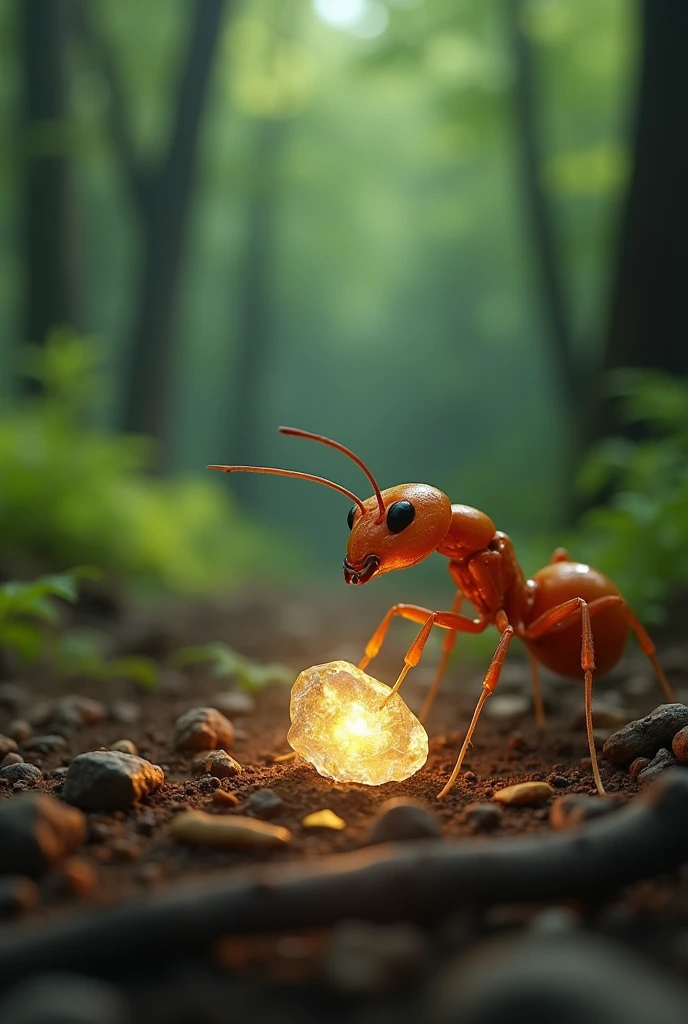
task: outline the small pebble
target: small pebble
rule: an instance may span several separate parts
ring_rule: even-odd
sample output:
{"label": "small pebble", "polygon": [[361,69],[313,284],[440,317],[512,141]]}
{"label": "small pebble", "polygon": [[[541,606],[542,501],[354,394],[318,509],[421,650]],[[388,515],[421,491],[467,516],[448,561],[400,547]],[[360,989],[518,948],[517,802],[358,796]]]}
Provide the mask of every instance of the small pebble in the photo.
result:
{"label": "small pebble", "polygon": [[506,805],[515,806],[522,806],[540,803],[545,801],[554,793],[554,789],[547,782],[524,782],[495,791],[493,799]]}
{"label": "small pebble", "polygon": [[194,845],[229,847],[277,847],[285,845],[291,841],[291,833],[285,828],[252,818],[240,816],[211,815],[201,811],[192,810],[177,815],[170,824],[170,834],[178,841]]}
{"label": "small pebble", "polygon": [[164,781],[164,775],[161,768],[142,758],[118,751],[95,751],[79,755],[71,762],[62,793],[63,800],[85,810],[108,810],[127,809],[143,797],[157,789]]}
{"label": "small pebble", "polygon": [[346,828],[346,822],[334,812],[330,809],[323,809],[312,813],[303,818],[302,825],[307,828],[321,828],[333,830],[342,830]]}
{"label": "small pebble", "polygon": [[585,794],[571,793],[561,797],[554,801],[550,807],[549,820],[550,827],[556,830],[574,828],[583,822],[605,815],[618,809],[623,806],[623,801],[612,796],[600,797],[593,797]]}
{"label": "small pebble", "polygon": [[132,702],[123,700],[119,700],[112,703],[110,710],[110,717],[115,721],[123,725],[132,725],[138,722],[141,716],[141,710],[140,706]]}
{"label": "small pebble", "polygon": [[474,831],[487,833],[495,831],[500,825],[503,817],[503,812],[501,808],[492,803],[477,803],[466,806],[467,821],[472,825]]}
{"label": "small pebble", "polygon": [[62,723],[71,725],[75,723],[79,726],[90,726],[100,723],[105,719],[107,712],[105,705],[99,701],[77,694],[71,694],[57,698],[53,703],[48,720],[54,723]]}
{"label": "small pebble", "polygon": [[284,806],[284,801],[271,788],[264,788],[251,793],[245,802],[245,807],[254,815],[259,818],[268,819],[275,816],[280,813]]}
{"label": "small pebble", "polygon": [[549,777],[549,781],[551,785],[555,788],[567,788],[569,785],[569,780],[567,777],[560,775],[554,775]]}
{"label": "small pebble", "polygon": [[175,724],[175,748],[180,751],[189,750],[205,751],[230,747],[233,743],[235,738],[234,726],[220,711],[211,707],[197,707],[190,710],[180,716]]}
{"label": "small pebble", "polygon": [[61,735],[56,733],[54,734],[48,734],[31,737],[22,743],[22,749],[25,751],[34,751],[42,753],[49,753],[64,750],[68,745],[67,739]]}
{"label": "small pebble", "polygon": [[661,748],[649,764],[642,769],[637,776],[638,783],[644,784],[651,782],[667,771],[679,767],[680,762],[676,759],[671,751],[665,748]]}
{"label": "small pebble", "polygon": [[645,757],[638,757],[633,761],[629,767],[629,774],[636,779],[640,772],[650,765],[652,759]]}
{"label": "small pebble", "polygon": [[9,753],[16,753],[18,749],[16,741],[12,737],[0,734],[0,758]]}
{"label": "small pebble", "polygon": [[676,758],[683,764],[688,764],[688,725],[677,732],[673,738],[672,745],[672,751]]}
{"label": "small pebble", "polygon": [[41,877],[49,870],[59,865],[83,844],[86,836],[86,823],[83,813],[46,794],[29,794],[7,801],[0,805],[0,873],[19,873],[35,878]]}
{"label": "small pebble", "polygon": [[0,769],[0,777],[14,783],[23,782],[33,786],[44,778],[40,769],[32,764],[20,762],[7,765]]}
{"label": "small pebble", "polygon": [[93,866],[83,858],[74,856],[69,858],[60,868],[57,884],[62,892],[77,899],[83,899],[95,892],[98,884],[98,876]]}
{"label": "small pebble", "polygon": [[5,767],[9,765],[22,763],[24,761],[23,756],[16,752],[8,752],[0,761],[0,768]]}
{"label": "small pebble", "polygon": [[442,834],[441,824],[435,814],[418,802],[402,797],[389,800],[381,805],[371,827],[367,840],[368,844],[375,844],[427,838],[439,838]]}
{"label": "small pebble", "polygon": [[628,724],[608,738],[603,749],[604,756],[615,764],[627,766],[638,757],[653,758],[659,749],[671,747],[674,735],[688,724],[688,705],[675,703],[661,705],[648,715]]}
{"label": "small pebble", "polygon": [[216,695],[213,699],[213,707],[217,708],[220,712],[233,718],[235,717],[253,714],[256,709],[256,704],[254,699],[249,694],[238,691],[229,691]]}
{"label": "small pebble", "polygon": [[133,755],[138,755],[138,750],[134,742],[129,739],[120,739],[110,745],[109,749],[113,751],[117,751]]}
{"label": "small pebble", "polygon": [[212,802],[219,806],[238,806],[240,802],[238,797],[235,794],[219,788],[213,792]]}
{"label": "small pebble", "polygon": [[197,774],[210,774],[220,779],[234,776],[243,772],[242,766],[224,750],[210,750],[196,756],[192,762],[192,773]]}
{"label": "small pebble", "polygon": [[7,729],[7,734],[18,743],[22,743],[32,736],[33,732],[32,726],[26,721],[22,719],[15,719],[8,724]]}

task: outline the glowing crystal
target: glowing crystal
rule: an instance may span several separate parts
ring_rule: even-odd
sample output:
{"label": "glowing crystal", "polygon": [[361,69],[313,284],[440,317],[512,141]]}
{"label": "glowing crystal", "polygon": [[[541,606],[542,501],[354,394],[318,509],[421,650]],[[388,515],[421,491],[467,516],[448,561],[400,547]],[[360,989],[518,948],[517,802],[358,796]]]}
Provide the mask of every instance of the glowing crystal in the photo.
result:
{"label": "glowing crystal", "polygon": [[294,750],[313,765],[320,774],[336,781],[378,785],[391,781],[401,781],[413,775],[425,764],[428,754],[428,738],[424,728],[397,693],[382,706],[391,689],[348,662],[336,661],[308,668],[299,675],[292,690],[290,707],[291,725],[287,739]]}

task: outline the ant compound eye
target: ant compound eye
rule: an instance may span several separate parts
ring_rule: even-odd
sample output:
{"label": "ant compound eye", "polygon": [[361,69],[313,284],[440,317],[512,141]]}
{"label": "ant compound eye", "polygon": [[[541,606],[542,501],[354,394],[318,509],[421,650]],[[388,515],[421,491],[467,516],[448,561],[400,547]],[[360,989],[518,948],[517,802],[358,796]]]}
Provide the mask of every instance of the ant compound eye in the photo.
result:
{"label": "ant compound eye", "polygon": [[403,500],[395,502],[388,507],[386,521],[387,527],[391,533],[395,534],[399,533],[409,526],[414,519],[415,515],[415,508],[409,501]]}
{"label": "ant compound eye", "polygon": [[347,518],[348,527],[351,530],[353,526],[355,512],[357,506],[353,505],[349,511]]}

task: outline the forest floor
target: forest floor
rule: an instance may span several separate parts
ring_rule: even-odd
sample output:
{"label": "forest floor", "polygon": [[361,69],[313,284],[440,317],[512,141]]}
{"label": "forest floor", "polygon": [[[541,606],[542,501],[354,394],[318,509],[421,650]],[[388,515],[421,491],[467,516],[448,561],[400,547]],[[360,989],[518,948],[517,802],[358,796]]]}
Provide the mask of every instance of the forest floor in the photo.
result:
{"label": "forest floor", "polygon": [[[107,920],[107,907],[134,903],[151,892],[165,893],[193,881],[226,878],[248,865],[321,862],[325,856],[364,849],[381,806],[392,797],[418,800],[439,824],[443,838],[469,843],[486,840],[469,807],[491,802],[496,790],[517,781],[550,781],[555,795],[535,806],[505,807],[488,841],[497,845],[510,836],[551,833],[550,806],[564,793],[594,794],[582,716],[582,686],[548,677],[543,680],[549,727],[540,737],[524,698],[529,694],[528,664],[516,658],[507,665],[498,693],[487,707],[457,786],[442,803],[435,800],[452,767],[480,686],[482,665],[456,662],[428,722],[431,748],[426,766],[405,782],[375,787],[331,783],[300,759],[278,760],[288,752],[289,687],[275,684],[254,694],[255,707],[235,719],[236,737],[230,752],[244,770],[222,781],[192,774],[193,753],[174,749],[174,723],[192,707],[212,707],[232,683],[196,669],[190,675],[167,669],[158,688],[145,693],[124,682],[55,684],[47,677],[32,680],[26,708],[0,710],[0,735],[15,717],[29,717],[37,705],[67,692],[95,698],[106,706],[104,720],[66,732],[61,749],[24,754],[45,776],[34,789],[59,796],[73,756],[129,739],[141,756],[164,768],[164,785],[128,811],[87,811],[87,841],[68,873],[56,871],[41,883],[41,903],[21,922],[4,925],[5,938],[89,911]],[[679,872],[647,880],[590,904],[566,901],[548,907],[533,903],[453,910],[440,922],[360,927],[343,920],[324,931],[232,940],[206,949],[187,948],[180,933],[176,960],[147,973],[145,952],[140,970],[115,977],[131,1004],[129,1021],[212,1024],[216,1021],[370,1020],[452,1017],[452,995],[444,1006],[447,970],[494,936],[580,935],[584,930],[631,945],[672,973],[682,974],[688,961],[688,876]],[[145,651],[163,659],[180,645],[223,638],[249,656],[302,668],[337,658],[357,659],[375,618],[343,622],[337,606],[324,601],[315,608],[296,600],[278,608],[260,598],[186,612],[176,609],[121,621],[113,630],[121,649]],[[217,815],[262,816],[251,795],[267,788],[277,797],[265,818],[291,832],[291,842],[277,850],[226,850],[183,845],[170,835],[169,822],[183,810],[198,809]],[[598,690],[598,705],[627,710],[629,719],[646,713],[664,701],[650,669],[635,652]],[[688,702],[688,652],[679,645],[665,652],[665,661],[679,701]],[[608,792],[627,802],[640,788],[627,772],[601,760],[602,777]],[[402,638],[392,637],[384,654],[369,670],[391,682],[403,655]],[[417,710],[433,670],[419,666],[404,685],[405,700]],[[303,818],[327,807],[346,823],[341,830],[305,827]],[[23,796],[22,785],[0,785],[0,802]],[[218,803],[216,788],[233,795],[236,805]]]}

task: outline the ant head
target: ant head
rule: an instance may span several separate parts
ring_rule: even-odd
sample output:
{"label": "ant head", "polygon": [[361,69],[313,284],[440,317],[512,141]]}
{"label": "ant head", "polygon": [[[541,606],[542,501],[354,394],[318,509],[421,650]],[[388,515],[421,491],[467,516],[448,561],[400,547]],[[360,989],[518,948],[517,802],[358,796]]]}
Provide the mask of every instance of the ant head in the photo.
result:
{"label": "ant head", "polygon": [[289,427],[279,427],[281,433],[317,441],[342,452],[364,471],[374,490],[374,495],[365,501],[337,483],[321,477],[289,470],[265,467],[212,465],[206,468],[228,472],[249,472],[285,476],[317,482],[346,495],[354,504],[348,518],[351,534],[344,563],[344,575],[346,583],[361,584],[382,573],[411,566],[423,560],[437,548],[449,529],[452,515],[450,500],[440,491],[426,484],[403,484],[381,492],[373,475],[360,458],[340,443],[320,435]]}
{"label": "ant head", "polygon": [[349,512],[348,521],[351,530],[344,567],[344,580],[350,584],[361,584],[386,572],[409,567],[423,560],[437,548],[446,535],[450,525],[452,513],[450,500],[443,492],[426,484],[408,483],[383,490],[380,495],[382,506],[378,504],[377,497],[372,497],[363,502],[365,513],[355,504]]}

